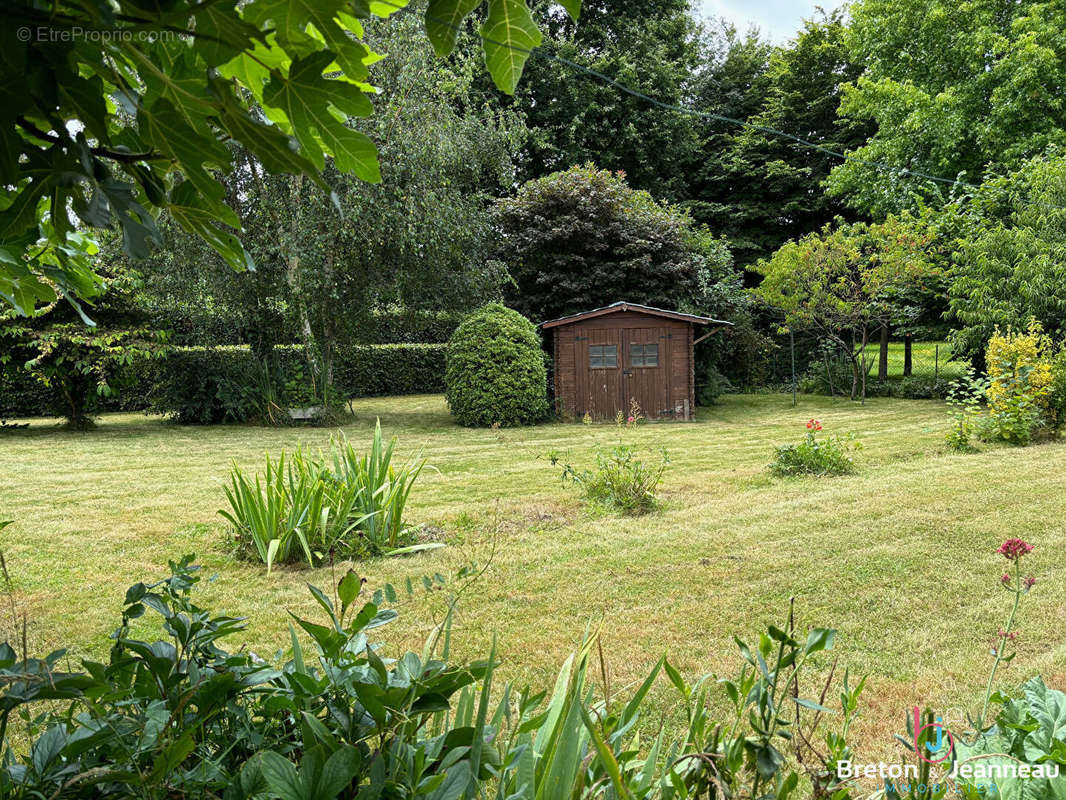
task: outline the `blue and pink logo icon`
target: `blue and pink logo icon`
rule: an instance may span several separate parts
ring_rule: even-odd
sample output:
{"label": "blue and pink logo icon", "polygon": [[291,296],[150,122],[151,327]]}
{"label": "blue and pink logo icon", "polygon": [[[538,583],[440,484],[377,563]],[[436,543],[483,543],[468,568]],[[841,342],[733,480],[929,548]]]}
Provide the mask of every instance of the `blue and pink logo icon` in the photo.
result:
{"label": "blue and pink logo icon", "polygon": [[[944,726],[942,718],[938,716],[934,722],[922,725],[919,707],[914,707],[914,749],[919,758],[931,764],[938,764],[950,759],[954,750],[954,741],[951,732]],[[923,733],[930,729],[931,733],[923,737]]]}

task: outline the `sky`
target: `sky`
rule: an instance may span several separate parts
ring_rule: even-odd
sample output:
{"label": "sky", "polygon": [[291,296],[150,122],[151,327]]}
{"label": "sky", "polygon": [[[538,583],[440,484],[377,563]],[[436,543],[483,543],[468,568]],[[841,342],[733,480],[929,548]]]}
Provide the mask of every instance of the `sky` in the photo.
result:
{"label": "sky", "polygon": [[733,22],[740,31],[746,31],[751,24],[757,25],[766,37],[777,43],[783,43],[798,31],[804,18],[812,15],[816,5],[820,5],[828,11],[842,4],[834,0],[823,0],[817,3],[810,0],[699,0],[699,4],[705,16],[714,17],[723,17]]}

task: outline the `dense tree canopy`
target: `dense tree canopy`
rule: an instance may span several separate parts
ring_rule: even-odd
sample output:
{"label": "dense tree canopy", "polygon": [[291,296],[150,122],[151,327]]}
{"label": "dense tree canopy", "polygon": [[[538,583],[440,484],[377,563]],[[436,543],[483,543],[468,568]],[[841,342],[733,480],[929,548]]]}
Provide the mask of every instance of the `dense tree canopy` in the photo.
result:
{"label": "dense tree canopy", "polygon": [[557,56],[589,68],[659,100],[674,104],[683,104],[702,57],[699,26],[687,0],[601,0],[583,3],[579,21],[560,13],[557,4],[541,0],[534,7],[548,34],[542,53],[528,62],[512,106],[523,113],[534,135],[528,143],[522,165],[525,178],[534,178],[590,161],[606,169],[624,171],[633,187],[653,191],[657,197],[676,200],[686,195],[686,168],[698,151],[697,129],[691,118],[663,109],[545,55]]}
{"label": "dense tree canopy", "polygon": [[841,111],[845,120],[872,120],[878,131],[853,153],[856,157],[834,168],[830,188],[858,209],[876,216],[914,205],[919,198],[940,198],[952,192],[945,184],[888,173],[869,164],[876,161],[894,168],[920,171],[949,180],[957,178],[979,184],[987,167],[1011,169],[1044,152],[1049,145],[1066,142],[1066,6],[1060,2],[981,0],[961,4],[952,0],[861,0],[852,7],[848,39],[852,63],[865,65],[864,74],[845,91]]}
{"label": "dense tree canopy", "polygon": [[842,204],[826,196],[821,185],[838,159],[826,153],[768,132],[777,130],[840,153],[862,144],[867,132],[865,124],[837,120],[841,84],[858,75],[859,69],[850,59],[844,41],[846,27],[840,11],[807,22],[790,44],[772,50],[754,36],[741,39],[732,34],[725,36],[726,56],[703,77],[705,86],[699,102],[707,110],[741,117],[753,127],[739,128],[709,121],[691,201],[694,215],[728,238],[738,264],[744,266],[773,253],[784,242],[818,229],[845,211]]}
{"label": "dense tree canopy", "polygon": [[1002,330],[1024,330],[1032,319],[1040,323],[1048,333],[1057,338],[1066,332],[1066,155],[1056,150],[1047,156],[1032,160],[1014,173],[987,181],[974,196],[951,207],[943,216],[941,224],[952,234],[955,246],[949,297],[951,313],[962,326],[955,334],[957,351],[979,357],[997,326]]}
{"label": "dense tree canopy", "polygon": [[623,300],[668,308],[701,301],[722,265],[730,262],[726,245],[705,230],[696,227],[689,216],[677,207],[659,204],[648,193],[631,189],[622,174],[585,165],[532,181],[521,187],[515,197],[499,201],[494,220],[500,236],[497,256],[509,270],[513,283],[506,295],[511,305],[537,322]]}

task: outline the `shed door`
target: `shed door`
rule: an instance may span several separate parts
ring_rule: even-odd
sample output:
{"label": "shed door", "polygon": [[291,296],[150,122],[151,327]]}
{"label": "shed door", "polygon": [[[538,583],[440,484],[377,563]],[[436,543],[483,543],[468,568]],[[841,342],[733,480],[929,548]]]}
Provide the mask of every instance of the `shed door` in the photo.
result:
{"label": "shed door", "polygon": [[578,413],[587,412],[595,418],[613,418],[622,408],[623,389],[622,376],[625,360],[622,331],[618,329],[594,329],[581,332],[576,343]]}
{"label": "shed door", "polygon": [[643,415],[649,418],[658,418],[670,415],[669,390],[671,342],[672,330],[667,328],[633,328],[624,331],[625,367],[623,377],[623,388],[624,412],[628,414],[632,403],[636,403]]}

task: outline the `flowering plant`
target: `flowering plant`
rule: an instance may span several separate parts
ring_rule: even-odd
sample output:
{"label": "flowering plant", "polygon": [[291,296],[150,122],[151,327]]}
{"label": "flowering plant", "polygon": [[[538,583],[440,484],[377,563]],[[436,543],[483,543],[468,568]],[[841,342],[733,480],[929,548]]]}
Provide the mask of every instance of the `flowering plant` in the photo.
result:
{"label": "flowering plant", "polygon": [[827,436],[822,439],[817,438],[823,427],[821,420],[811,418],[806,424],[807,433],[804,440],[798,445],[786,445],[777,449],[774,460],[768,467],[771,473],[779,477],[786,477],[800,475],[835,475],[851,473],[855,468],[850,452],[861,449],[861,445],[852,436],[844,437]]}
{"label": "flowering plant", "polygon": [[1022,577],[1022,560],[1033,551],[1033,545],[1019,538],[1009,538],[995,552],[1003,556],[1012,566],[1001,575],[999,582],[1001,588],[1013,595],[1013,601],[1005,626],[1000,628],[990,648],[990,653],[995,658],[986,687],[985,697],[980,715],[973,724],[978,735],[984,732],[984,723],[993,694],[992,689],[995,677],[1001,665],[1009,663],[1016,655],[1013,646],[1019,634],[1013,629],[1022,597],[1030,592],[1036,583],[1036,578],[1031,575]]}

